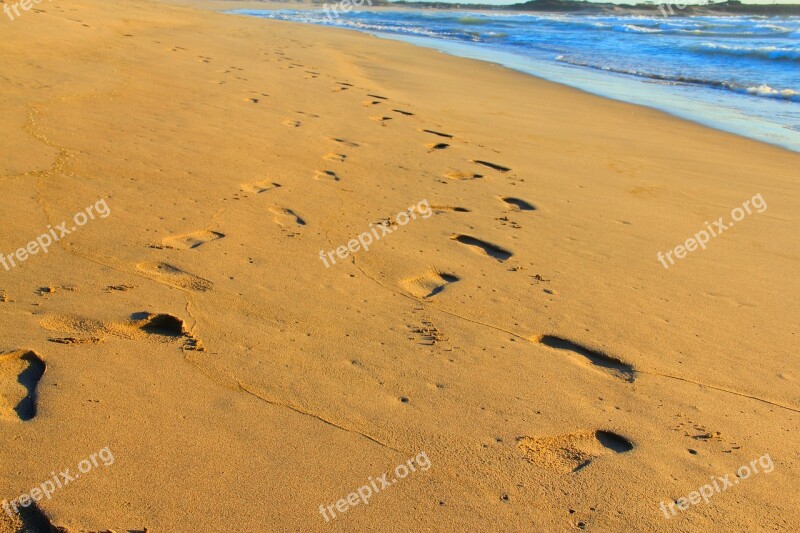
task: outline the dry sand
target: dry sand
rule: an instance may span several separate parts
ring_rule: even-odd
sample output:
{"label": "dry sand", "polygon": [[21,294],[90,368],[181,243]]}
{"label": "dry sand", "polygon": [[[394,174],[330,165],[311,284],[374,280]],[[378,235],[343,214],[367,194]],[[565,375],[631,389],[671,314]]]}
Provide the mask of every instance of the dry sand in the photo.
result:
{"label": "dry sand", "polygon": [[[76,531],[115,529],[148,532],[347,530],[434,531],[797,531],[798,522],[798,376],[799,155],[676,119],[652,110],[595,97],[502,68],[347,31],[218,14],[239,2],[52,0],[14,20],[0,19],[2,119],[0,123],[0,253],[7,255],[104,198],[110,210],[9,271],[0,270],[0,498],[12,500],[107,446],[113,456],[13,520],[0,511],[0,531],[14,531],[38,520]],[[666,270],[655,259],[758,193],[768,205]],[[425,199],[436,208],[327,269],[318,257]],[[659,507],[768,454],[774,466],[668,519]],[[418,470],[326,523],[318,506],[332,504],[423,452],[430,468]]]}

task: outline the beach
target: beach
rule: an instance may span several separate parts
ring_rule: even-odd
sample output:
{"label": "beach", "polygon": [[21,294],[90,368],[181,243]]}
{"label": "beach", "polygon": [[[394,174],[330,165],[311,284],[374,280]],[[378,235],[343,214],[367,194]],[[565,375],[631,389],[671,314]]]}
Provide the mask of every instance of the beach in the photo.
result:
{"label": "beach", "polygon": [[792,531],[798,529],[798,370],[799,154],[676,118],[659,111],[607,99],[495,65],[345,30],[221,13],[229,9],[264,8],[261,2],[51,0],[12,19],[2,16],[0,238],[0,481],[0,533],[23,531],[308,531],[385,529],[391,531]]}

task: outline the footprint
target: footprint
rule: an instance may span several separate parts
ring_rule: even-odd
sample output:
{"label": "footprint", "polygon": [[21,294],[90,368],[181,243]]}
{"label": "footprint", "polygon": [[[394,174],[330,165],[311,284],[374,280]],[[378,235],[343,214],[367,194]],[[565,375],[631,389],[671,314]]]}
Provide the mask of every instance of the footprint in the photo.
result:
{"label": "footprint", "polygon": [[484,177],[480,174],[458,171],[452,171],[444,175],[448,178],[455,180],[462,180],[479,179]]}
{"label": "footprint", "polygon": [[431,210],[439,212],[471,212],[471,210],[467,208],[461,207],[457,207],[445,205],[431,205]]}
{"label": "footprint", "polygon": [[262,193],[275,188],[281,187],[279,183],[271,182],[269,179],[250,183],[241,184],[240,186],[241,190],[251,193]]}
{"label": "footprint", "polygon": [[289,227],[303,226],[307,224],[303,219],[290,209],[278,206],[268,208],[275,216],[275,222],[280,225],[286,228]]}
{"label": "footprint", "polygon": [[0,419],[28,421],[36,417],[36,387],[46,369],[46,364],[35,352],[28,350],[20,350],[12,352],[0,354]]}
{"label": "footprint", "polygon": [[472,160],[472,162],[485,166],[503,173],[511,170],[510,168],[485,161],[481,160]]}
{"label": "footprint", "polygon": [[340,179],[336,173],[332,171],[326,170],[321,171],[317,171],[314,179],[321,181],[340,181]]}
{"label": "footprint", "polygon": [[342,144],[349,147],[359,147],[360,145],[354,142],[339,138],[331,138],[332,141]]}
{"label": "footprint", "polygon": [[502,262],[511,257],[513,253],[498,246],[482,240],[466,235],[452,235],[451,239],[455,240],[460,243],[468,246],[478,254],[490,257]]}
{"label": "footprint", "polygon": [[142,313],[134,313],[131,318],[133,319],[133,324],[145,333],[167,337],[181,337],[186,334],[183,321],[175,316],[167,314],[152,314],[144,312]]}
{"label": "footprint", "polygon": [[340,162],[344,162],[346,160],[347,156],[348,155],[343,154],[333,153],[332,152],[325,155],[323,159]]}
{"label": "footprint", "polygon": [[580,364],[585,364],[584,359],[588,360],[591,364],[603,371],[625,381],[632,383],[635,379],[635,372],[632,366],[618,359],[600,352],[593,350],[556,336],[544,335],[537,339],[538,342],[550,348],[572,352],[584,358],[579,360]]}
{"label": "footprint", "polygon": [[370,118],[375,121],[382,122],[382,123],[393,119],[392,117],[382,116],[375,116]]}
{"label": "footprint", "polygon": [[174,287],[179,289],[197,292],[205,292],[211,289],[213,284],[209,281],[189,273],[169,264],[160,262],[153,263],[149,262],[145,262],[135,265],[138,270],[154,280]]}
{"label": "footprint", "polygon": [[440,293],[450,284],[460,280],[458,276],[442,272],[432,267],[428,272],[420,276],[408,278],[401,280],[401,284],[409,293],[418,298],[430,298]]}
{"label": "footprint", "polygon": [[602,430],[582,431],[564,435],[539,437],[521,437],[517,439],[517,445],[522,451],[527,460],[540,467],[565,473],[572,472],[577,472],[587,466],[595,459],[603,456],[629,452],[634,448],[633,444],[627,439],[613,432]]}
{"label": "footprint", "polygon": [[453,135],[452,135],[445,133],[439,132],[432,130],[426,129],[421,130],[421,131],[441,137],[448,138],[453,138]]}
{"label": "footprint", "polygon": [[145,312],[140,313],[134,313],[131,317],[132,319],[131,326],[135,327],[149,336],[161,337],[163,341],[169,342],[175,339],[184,339],[183,350],[205,351],[201,341],[192,335],[186,327],[183,320],[171,314],[153,314]]}
{"label": "footprint", "polygon": [[392,109],[392,111],[406,116],[414,116],[414,113],[398,109]]}
{"label": "footprint", "polygon": [[282,122],[283,124],[287,126],[296,128],[300,126],[301,126],[301,122],[297,120],[287,119]]}
{"label": "footprint", "polygon": [[513,209],[517,211],[531,211],[536,210],[536,207],[529,203],[521,199],[516,198],[512,197],[500,197],[501,200],[507,204]]}
{"label": "footprint", "polygon": [[446,143],[432,143],[425,146],[429,149],[429,153],[437,150],[442,150],[448,148],[450,145]]}
{"label": "footprint", "polygon": [[51,338],[50,341],[65,344],[95,344],[110,336],[130,340],[151,340],[159,342],[170,342],[179,338],[184,339],[183,349],[204,351],[200,341],[191,335],[181,319],[169,314],[154,314],[147,312],[132,313],[129,320],[117,322],[107,322],[75,316],[49,316],[42,319],[40,325],[46,330],[85,335],[90,334],[96,337],[82,338],[67,337],[63,338]]}
{"label": "footprint", "polygon": [[167,248],[183,250],[194,249],[208,242],[220,239],[226,236],[219,232],[203,230],[186,234],[168,237],[162,240],[162,245]]}
{"label": "footprint", "polygon": [[382,100],[388,100],[388,98],[386,97],[373,94],[367,94],[367,96],[374,98],[376,98]]}

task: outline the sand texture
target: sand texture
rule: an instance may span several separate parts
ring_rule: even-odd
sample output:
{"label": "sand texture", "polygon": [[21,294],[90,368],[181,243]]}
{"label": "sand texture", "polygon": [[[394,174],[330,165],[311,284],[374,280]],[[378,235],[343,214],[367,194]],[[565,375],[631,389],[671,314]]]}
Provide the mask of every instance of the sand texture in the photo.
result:
{"label": "sand texture", "polygon": [[[0,275],[0,499],[13,500],[106,447],[114,456],[12,518],[0,509],[0,532],[43,531],[36,523],[83,531],[193,532],[198,531],[797,531],[800,398],[798,383],[800,155],[693,124],[647,109],[607,100],[492,65],[353,32],[220,14],[245,2],[51,0],[13,21],[0,20],[0,213],[0,254],[9,255],[65,221],[71,233]],[[750,215],[666,269],[655,259],[759,193],[769,208]],[[660,507],[767,454],[775,465],[667,519]],[[423,453],[430,462],[327,522],[320,511],[403,464]],[[75,215],[103,199],[109,210],[71,231]],[[375,229],[370,247],[338,257],[334,250]]]}

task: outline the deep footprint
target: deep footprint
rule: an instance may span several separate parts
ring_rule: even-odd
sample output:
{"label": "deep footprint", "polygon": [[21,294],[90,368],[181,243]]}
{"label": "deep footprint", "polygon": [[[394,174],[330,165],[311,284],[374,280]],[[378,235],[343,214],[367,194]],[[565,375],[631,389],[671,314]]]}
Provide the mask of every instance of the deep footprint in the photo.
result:
{"label": "deep footprint", "polygon": [[421,130],[421,131],[441,137],[448,138],[453,138],[453,135],[432,130],[426,129]]}
{"label": "deep footprint", "polygon": [[513,209],[520,211],[530,211],[537,210],[535,206],[521,199],[512,197],[501,197],[500,199],[507,204]]}
{"label": "deep footprint", "polygon": [[518,437],[518,446],[523,452],[527,460],[540,467],[563,472],[577,472],[586,467],[595,459],[602,456],[624,453],[631,451],[634,447],[632,443],[624,437],[613,432],[602,430],[577,432],[565,435],[538,437]]}
{"label": "deep footprint", "polygon": [[618,359],[597,351],[589,349],[565,339],[555,336],[545,335],[537,339],[540,343],[550,348],[573,352],[581,356],[603,371],[623,380],[631,383],[635,381],[635,371],[632,366]]}
{"label": "deep footprint", "polygon": [[446,143],[432,143],[425,146],[430,150],[428,151],[432,152],[438,150],[442,150],[448,148],[450,145]]}
{"label": "deep footprint", "polygon": [[195,338],[187,329],[183,321],[179,318],[170,314],[153,314],[145,312],[142,312],[131,315],[132,325],[147,334],[162,338],[168,341],[175,339],[184,339],[183,350],[206,351],[199,339]]}
{"label": "deep footprint", "polygon": [[473,160],[473,162],[493,169],[502,172],[507,172],[511,170],[511,168],[500,165],[481,160]]}
{"label": "deep footprint", "polygon": [[35,352],[28,350],[21,350],[13,352],[0,354],[0,419],[28,421],[34,418],[37,412],[36,399],[36,388],[46,369],[46,364]]}
{"label": "deep footprint", "polygon": [[466,235],[452,235],[451,239],[455,240],[460,243],[468,246],[475,252],[495,259],[501,262],[505,261],[513,255],[513,253],[498,246],[488,242]]}

